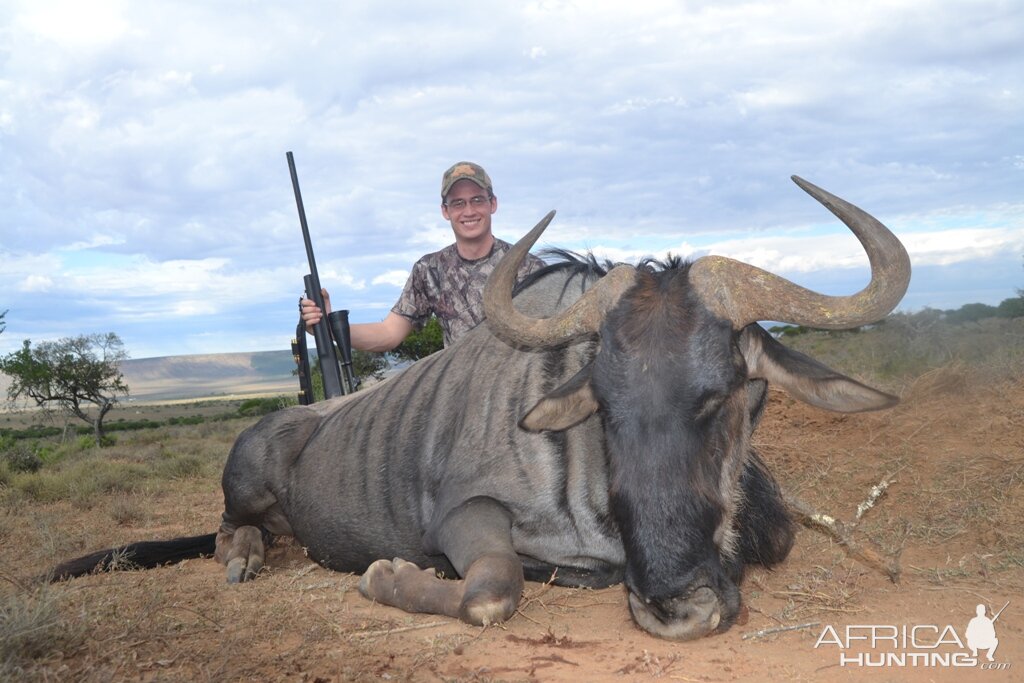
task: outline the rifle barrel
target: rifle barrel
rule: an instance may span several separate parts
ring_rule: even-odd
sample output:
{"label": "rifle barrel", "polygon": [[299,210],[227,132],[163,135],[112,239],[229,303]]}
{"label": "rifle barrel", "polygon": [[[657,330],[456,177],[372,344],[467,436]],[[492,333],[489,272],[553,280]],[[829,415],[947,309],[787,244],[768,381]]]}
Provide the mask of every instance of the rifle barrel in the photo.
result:
{"label": "rifle barrel", "polygon": [[[325,313],[320,322],[315,325],[313,329],[323,382],[325,397],[330,398],[344,394],[337,354]],[[302,198],[293,155],[291,151],[286,153],[306,251],[310,269],[310,273],[303,278],[307,296],[324,312],[326,308],[323,299]]]}

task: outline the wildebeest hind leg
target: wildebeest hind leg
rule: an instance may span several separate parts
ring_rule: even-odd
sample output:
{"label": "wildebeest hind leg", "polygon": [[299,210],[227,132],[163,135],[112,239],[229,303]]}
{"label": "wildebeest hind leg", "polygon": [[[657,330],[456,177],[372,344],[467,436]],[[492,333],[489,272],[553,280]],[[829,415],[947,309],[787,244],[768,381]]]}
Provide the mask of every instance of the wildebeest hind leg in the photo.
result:
{"label": "wildebeest hind leg", "polygon": [[238,583],[252,579],[264,565],[266,545],[263,532],[255,526],[242,526],[233,529],[223,523],[217,535],[215,556],[216,560],[227,566],[227,583]]}
{"label": "wildebeest hind leg", "polygon": [[476,625],[486,625],[506,620],[515,612],[524,584],[522,563],[511,544],[511,516],[501,504],[489,498],[473,498],[452,511],[426,535],[425,546],[428,554],[444,553],[463,580],[449,581],[437,578],[432,570],[421,570],[416,565],[397,559],[393,561],[378,560],[365,572],[360,584],[360,591],[365,597],[412,612],[428,612],[448,615]]}

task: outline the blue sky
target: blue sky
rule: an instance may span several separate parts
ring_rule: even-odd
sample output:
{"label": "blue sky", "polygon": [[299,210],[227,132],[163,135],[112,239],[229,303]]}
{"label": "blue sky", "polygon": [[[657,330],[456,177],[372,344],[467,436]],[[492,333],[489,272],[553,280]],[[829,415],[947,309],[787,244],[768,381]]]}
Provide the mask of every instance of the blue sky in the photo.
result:
{"label": "blue sky", "polygon": [[748,261],[830,294],[850,294],[868,282],[866,261],[851,233],[788,179],[795,173],[864,208],[891,227],[908,247],[915,270],[902,310],[998,303],[1024,286],[1024,3],[1006,1],[538,2],[53,2],[34,0],[0,5],[0,311],[8,309],[0,354],[34,342],[81,334],[117,332],[132,357],[287,349],[307,267],[284,154],[295,156],[322,282],[356,322],[380,320],[395,302],[414,259],[453,241],[439,210],[440,175],[455,160],[476,160],[490,171],[499,201],[494,233],[513,242],[552,207],[559,211],[541,246],[560,246],[628,261],[646,255],[719,253]]}

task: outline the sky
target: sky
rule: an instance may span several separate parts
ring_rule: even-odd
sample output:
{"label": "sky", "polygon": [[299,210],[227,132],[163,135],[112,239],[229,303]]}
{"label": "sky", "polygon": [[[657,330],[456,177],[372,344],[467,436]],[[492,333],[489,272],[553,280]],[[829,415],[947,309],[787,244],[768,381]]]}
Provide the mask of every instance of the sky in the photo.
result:
{"label": "sky", "polygon": [[906,245],[915,271],[900,310],[947,309],[977,302],[996,305],[1024,286],[1024,4],[1013,0],[722,1],[359,2],[4,1],[0,10],[0,312],[7,310],[0,353],[62,337],[115,332],[131,357],[287,349],[294,333],[307,263],[285,153],[294,154],[321,282],[355,323],[381,320],[395,303],[415,259],[454,241],[440,210],[440,175],[455,161],[474,160],[489,170],[499,202],[494,234],[513,243],[552,208],[559,212],[538,246],[568,248],[631,263],[644,256],[721,254],[746,261],[828,294],[852,294],[868,282],[867,259],[847,228],[789,180],[796,174],[865,209],[891,228]]}

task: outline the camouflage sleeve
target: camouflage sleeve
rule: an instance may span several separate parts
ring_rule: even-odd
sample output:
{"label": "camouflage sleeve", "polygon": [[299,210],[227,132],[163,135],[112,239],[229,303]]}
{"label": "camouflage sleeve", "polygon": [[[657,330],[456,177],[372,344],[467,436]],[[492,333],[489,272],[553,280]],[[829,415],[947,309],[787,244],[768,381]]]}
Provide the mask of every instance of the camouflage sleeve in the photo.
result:
{"label": "camouflage sleeve", "polygon": [[426,324],[433,312],[432,302],[436,297],[431,293],[437,287],[437,283],[431,281],[429,267],[421,260],[415,263],[408,279],[398,300],[391,311],[408,319],[415,329],[420,330]]}

